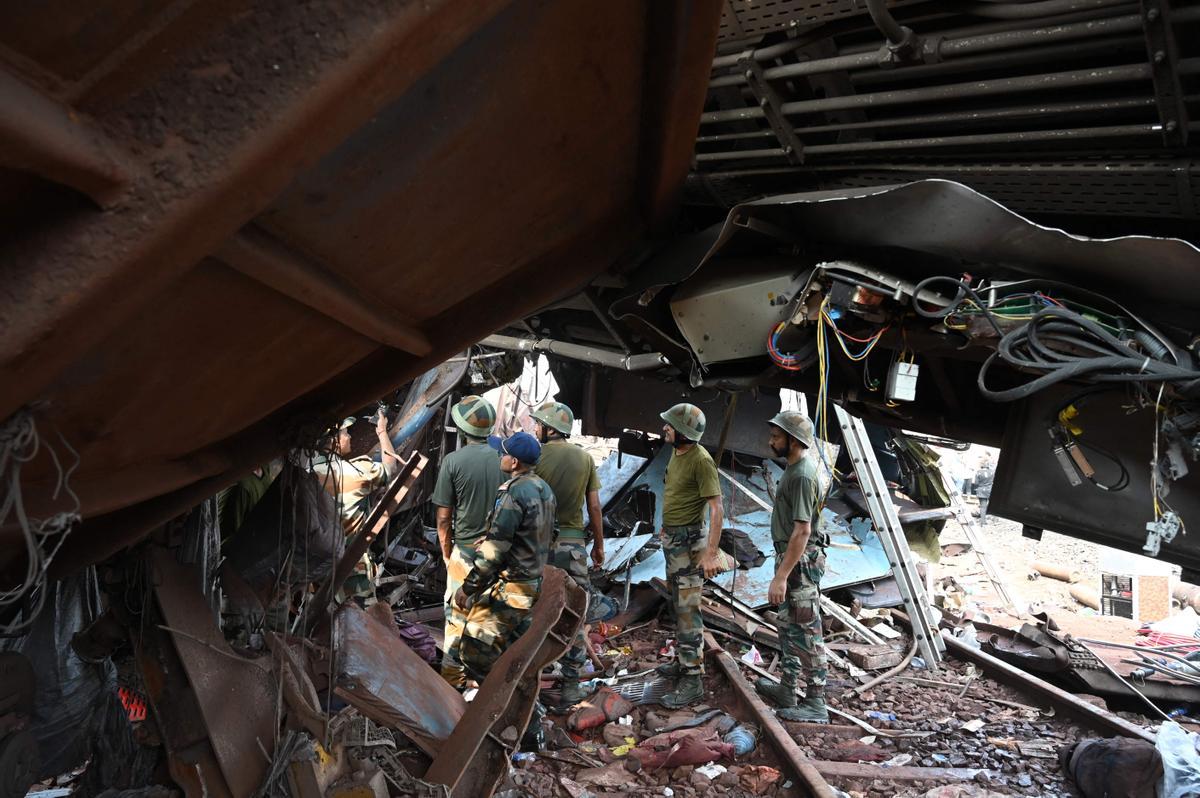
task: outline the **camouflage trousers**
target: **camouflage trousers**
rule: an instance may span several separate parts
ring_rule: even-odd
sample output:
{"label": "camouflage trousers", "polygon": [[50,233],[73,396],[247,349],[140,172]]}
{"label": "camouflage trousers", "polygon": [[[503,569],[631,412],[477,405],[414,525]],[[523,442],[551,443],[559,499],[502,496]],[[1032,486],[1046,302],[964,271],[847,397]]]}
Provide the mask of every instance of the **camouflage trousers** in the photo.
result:
{"label": "camouflage trousers", "polygon": [[[821,548],[813,546],[808,548],[788,577],[786,599],[779,609],[778,626],[782,649],[781,667],[783,682],[795,685],[805,684],[807,697],[823,697],[827,678],[827,664],[820,610],[819,584],[825,570],[825,554]],[[777,562],[782,561],[782,553],[777,545]]]}
{"label": "camouflage trousers", "polygon": [[450,559],[447,562],[447,574],[444,613],[445,617],[443,657],[441,671],[443,678],[454,687],[462,687],[467,680],[460,657],[460,642],[466,622],[467,614],[456,606],[453,601],[453,596],[462,586],[467,575],[473,567],[477,540],[454,543]]}
{"label": "camouflage trousers", "polygon": [[700,675],[704,673],[703,656],[703,637],[704,629],[700,608],[704,579],[700,566],[706,545],[703,527],[699,525],[678,527],[664,526],[660,537],[666,561],[667,582],[670,590],[676,625],[676,651],[678,663],[683,675]]}
{"label": "camouflage trousers", "polygon": [[[591,587],[585,538],[572,535],[562,536],[560,532],[551,556],[551,564],[565,571],[590,596]],[[582,623],[569,651],[560,660],[564,679],[578,679],[583,665],[589,659],[588,652],[587,625]]]}
{"label": "camouflage trousers", "polygon": [[501,578],[482,596],[468,612],[460,647],[461,662],[468,676],[481,683],[502,653],[529,628],[533,606],[539,596],[541,580],[511,582]]}

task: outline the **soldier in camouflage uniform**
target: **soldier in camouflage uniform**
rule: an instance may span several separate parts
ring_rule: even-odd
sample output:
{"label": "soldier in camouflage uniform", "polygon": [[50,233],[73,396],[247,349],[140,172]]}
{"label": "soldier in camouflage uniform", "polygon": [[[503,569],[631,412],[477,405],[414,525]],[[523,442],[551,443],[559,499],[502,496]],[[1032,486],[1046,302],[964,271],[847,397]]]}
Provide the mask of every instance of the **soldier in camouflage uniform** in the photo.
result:
{"label": "soldier in camouflage uniform", "polygon": [[[827,671],[820,607],[819,585],[825,569],[825,553],[828,537],[821,527],[821,493],[812,446],[814,442],[811,422],[801,412],[781,412],[771,420],[769,444],[776,455],[787,459],[788,464],[777,486],[771,526],[776,556],[776,572],[768,591],[769,602],[780,606],[778,614],[779,635],[782,645],[782,679],[779,685],[768,679],[759,679],[755,688],[776,703],[779,717],[788,721],[827,723],[829,718],[824,699]],[[797,701],[796,688],[802,681],[806,686],[803,702]]]}
{"label": "soldier in camouflage uniform", "polygon": [[[556,402],[546,402],[530,413],[535,422],[535,433],[543,447],[535,472],[549,484],[554,493],[557,505],[551,563],[569,574],[589,597],[592,593],[588,569],[587,538],[583,523],[583,509],[586,504],[593,546],[590,559],[598,566],[604,562],[603,524],[599,496],[600,483],[594,461],[584,450],[566,440],[573,430],[574,416],[569,406]],[[582,667],[588,658],[587,626],[582,624],[571,648],[561,659],[562,673],[562,706],[572,706],[588,696],[579,683]]]}
{"label": "soldier in camouflage uniform", "polygon": [[442,460],[431,500],[437,507],[437,533],[446,568],[444,656],[441,671],[447,682],[460,689],[466,686],[466,675],[460,660],[459,647],[467,617],[452,600],[474,563],[476,548],[486,533],[497,490],[503,481],[498,453],[487,445],[487,438],[495,423],[496,413],[491,404],[480,396],[470,395],[464,397],[451,408],[451,417],[460,434],[460,447]]}
{"label": "soldier in camouflage uniform", "polygon": [[[703,696],[703,625],[700,608],[704,580],[719,572],[718,555],[723,516],[722,498],[716,466],[708,452],[697,443],[703,435],[706,421],[703,412],[693,404],[681,403],[660,414],[665,423],[663,430],[664,440],[673,447],[664,483],[661,540],[667,563],[667,581],[670,588],[676,624],[676,661],[659,667],[659,675],[676,680],[675,689],[663,697],[659,703],[670,708],[679,708],[695,702]],[[704,516],[706,509],[709,517],[708,534],[704,533]]]}
{"label": "soldier in camouflage uniform", "polygon": [[503,440],[493,436],[488,442],[501,453],[501,469],[512,477],[499,489],[486,536],[477,548],[473,567],[454,597],[455,604],[468,613],[460,649],[461,660],[469,676],[481,683],[505,649],[525,632],[529,625],[532,608],[540,592],[542,572],[549,556],[556,506],[553,492],[547,483],[532,472],[542,449],[534,437],[522,432]]}

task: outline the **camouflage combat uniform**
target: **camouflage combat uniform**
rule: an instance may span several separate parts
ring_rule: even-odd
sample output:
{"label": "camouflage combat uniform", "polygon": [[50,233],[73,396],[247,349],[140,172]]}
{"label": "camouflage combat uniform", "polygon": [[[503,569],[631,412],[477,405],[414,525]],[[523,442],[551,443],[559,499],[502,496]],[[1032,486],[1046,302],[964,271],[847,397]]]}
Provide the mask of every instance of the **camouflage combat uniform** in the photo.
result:
{"label": "camouflage combat uniform", "polygon": [[[591,590],[586,542],[587,538],[583,524],[583,508],[587,493],[600,490],[600,483],[594,462],[590,456],[580,448],[563,439],[554,439],[545,443],[535,472],[551,486],[557,506],[552,554],[552,564],[568,573],[576,583],[590,596]],[[561,659],[564,679],[578,678],[582,667],[588,658],[586,630],[582,624],[571,648]]]}
{"label": "camouflage combat uniform", "polygon": [[[358,529],[369,513],[372,492],[384,487],[395,475],[399,467],[393,463],[378,463],[366,455],[348,460],[334,453],[324,452],[314,457],[309,466],[326,492],[334,498],[345,533],[349,536]],[[339,595],[354,595],[373,604],[379,570],[369,552],[365,552],[342,587]]]}
{"label": "camouflage combat uniform", "polygon": [[782,562],[796,521],[809,522],[812,526],[808,544],[803,555],[787,578],[786,598],[779,610],[779,634],[783,649],[781,664],[783,683],[793,685],[806,684],[806,698],[823,697],[827,678],[827,668],[819,601],[819,585],[825,569],[825,550],[829,539],[820,526],[820,490],[814,457],[808,456],[788,466],[777,487],[771,526],[777,564]]}
{"label": "camouflage combat uniform", "polygon": [[475,600],[467,615],[463,637],[460,644],[460,657],[468,675],[481,683],[505,649],[527,630],[532,608],[540,592],[542,572],[548,558],[556,507],[553,492],[543,479],[528,472],[514,477],[500,487],[486,536],[477,548],[473,568],[464,581],[462,590]]}
{"label": "camouflage combat uniform", "polygon": [[703,675],[703,624],[700,609],[704,578],[700,566],[707,544],[704,518],[709,497],[721,496],[716,466],[710,454],[701,445],[695,445],[683,454],[672,453],[665,477],[661,540],[666,560],[667,581],[669,586],[676,620],[676,650],[680,676]]}
{"label": "camouflage combat uniform", "polygon": [[488,528],[490,511],[494,504],[497,490],[504,480],[500,467],[498,454],[484,442],[471,442],[443,458],[431,500],[436,506],[453,508],[451,555],[446,564],[445,621],[441,673],[449,684],[462,687],[467,679],[460,658],[460,643],[467,614],[451,600],[473,566],[477,547]]}

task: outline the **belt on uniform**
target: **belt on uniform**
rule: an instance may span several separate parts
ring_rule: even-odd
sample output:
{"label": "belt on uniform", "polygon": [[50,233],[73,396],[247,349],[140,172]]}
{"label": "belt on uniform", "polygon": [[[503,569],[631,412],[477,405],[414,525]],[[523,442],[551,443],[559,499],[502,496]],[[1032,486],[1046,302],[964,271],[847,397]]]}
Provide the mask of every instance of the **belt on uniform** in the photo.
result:
{"label": "belt on uniform", "polygon": [[556,532],[556,539],[568,541],[586,542],[587,536],[583,530],[565,529],[558,529]]}
{"label": "belt on uniform", "polygon": [[663,527],[663,531],[687,531],[702,530],[704,526],[700,523],[693,524],[675,526],[665,525]]}
{"label": "belt on uniform", "polygon": [[512,584],[540,584],[542,580],[542,577],[538,577],[521,579],[511,578],[506,572],[502,572],[499,576],[499,580]]}

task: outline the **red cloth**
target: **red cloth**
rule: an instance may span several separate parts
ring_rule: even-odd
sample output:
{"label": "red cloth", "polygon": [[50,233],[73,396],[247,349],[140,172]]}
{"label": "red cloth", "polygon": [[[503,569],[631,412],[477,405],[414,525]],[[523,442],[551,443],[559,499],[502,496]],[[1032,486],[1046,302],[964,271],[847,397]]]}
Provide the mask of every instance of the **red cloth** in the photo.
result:
{"label": "red cloth", "polygon": [[628,754],[639,760],[643,768],[656,769],[686,765],[699,765],[723,758],[733,759],[733,746],[721,741],[716,731],[708,728],[701,728],[682,729],[653,736],[641,742]]}

